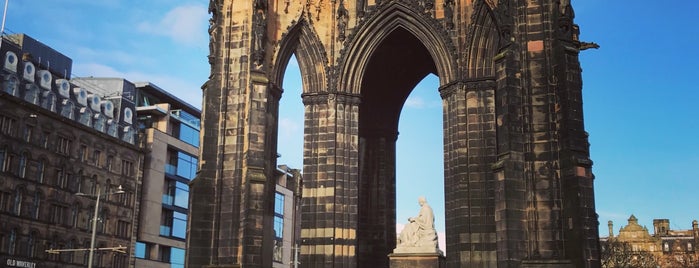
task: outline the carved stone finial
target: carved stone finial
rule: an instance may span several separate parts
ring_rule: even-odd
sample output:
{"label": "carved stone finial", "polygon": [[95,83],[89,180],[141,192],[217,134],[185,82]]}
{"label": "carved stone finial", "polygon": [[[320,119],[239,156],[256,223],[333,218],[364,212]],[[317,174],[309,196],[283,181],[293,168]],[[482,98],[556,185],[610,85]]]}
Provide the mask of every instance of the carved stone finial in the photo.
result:
{"label": "carved stone finial", "polygon": [[453,12],[454,0],[445,0],[443,4],[444,10],[445,20],[447,29],[452,29],[454,28],[453,17]]}
{"label": "carved stone finial", "polygon": [[345,40],[346,36],[345,34],[349,18],[349,12],[344,6],[344,2],[345,1],[341,0],[338,7],[337,12],[337,20],[338,36],[338,40],[343,41]]}

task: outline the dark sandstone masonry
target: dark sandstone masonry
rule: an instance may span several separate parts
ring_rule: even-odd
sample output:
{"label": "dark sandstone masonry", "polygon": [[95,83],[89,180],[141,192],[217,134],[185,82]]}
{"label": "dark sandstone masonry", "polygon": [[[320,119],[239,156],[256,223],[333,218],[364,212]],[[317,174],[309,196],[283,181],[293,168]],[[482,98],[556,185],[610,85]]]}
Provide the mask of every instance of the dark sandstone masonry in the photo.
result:
{"label": "dark sandstone masonry", "polygon": [[[581,46],[572,8],[567,0],[405,0],[243,1],[211,0],[210,52],[211,76],[203,88],[204,100],[200,173],[192,183],[187,259],[187,267],[272,267],[272,225],[277,139],[279,131],[279,102],[282,97],[304,102],[303,202],[301,208],[301,236],[300,267],[389,267],[389,254],[395,246],[396,141],[400,110],[414,86],[430,72],[439,76],[439,93],[443,101],[447,267],[550,267],[570,264],[575,267],[599,267],[598,233],[589,147],[583,121],[581,72],[578,56]],[[292,53],[297,57],[303,80],[303,96],[285,96],[282,83],[284,71]]]}

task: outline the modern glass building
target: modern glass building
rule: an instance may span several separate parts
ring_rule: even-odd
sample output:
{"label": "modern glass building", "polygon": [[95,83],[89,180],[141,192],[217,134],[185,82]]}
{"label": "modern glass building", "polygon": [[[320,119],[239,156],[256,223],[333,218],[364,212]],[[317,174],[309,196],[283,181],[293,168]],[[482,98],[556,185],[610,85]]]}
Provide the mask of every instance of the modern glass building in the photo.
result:
{"label": "modern glass building", "polygon": [[200,110],[163,90],[152,83],[135,83],[137,90],[137,120],[140,132],[144,134],[146,151],[140,212],[137,230],[135,250],[135,267],[184,267],[186,230],[188,217],[189,183],[196,175],[198,162]]}
{"label": "modern glass building", "polygon": [[300,244],[300,209],[302,193],[302,185],[303,181],[301,171],[297,169],[292,169],[285,165],[278,165],[276,172],[277,177],[275,188],[274,213],[274,222],[273,227],[275,235],[275,240],[273,252],[273,268],[296,267],[293,263],[298,262],[298,252]]}

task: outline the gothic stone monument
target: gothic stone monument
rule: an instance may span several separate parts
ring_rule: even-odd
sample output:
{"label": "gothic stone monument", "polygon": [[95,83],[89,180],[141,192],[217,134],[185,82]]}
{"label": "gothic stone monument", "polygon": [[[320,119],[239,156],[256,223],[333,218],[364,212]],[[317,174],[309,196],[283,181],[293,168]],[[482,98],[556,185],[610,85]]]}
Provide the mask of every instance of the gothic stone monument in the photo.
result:
{"label": "gothic stone monument", "polygon": [[[204,98],[200,173],[192,183],[187,258],[187,267],[271,267],[274,241],[273,222],[274,179],[279,125],[279,102],[283,95],[283,73],[292,54],[296,54],[302,75],[305,112],[300,267],[389,267],[388,255],[395,247],[395,177],[397,128],[401,108],[414,86],[429,73],[439,76],[439,87],[434,90],[443,100],[443,116],[447,267],[599,267],[598,226],[594,203],[592,165],[582,111],[582,82],[578,53],[590,45],[580,41],[570,0],[211,0],[210,51],[211,77],[203,87]],[[296,101],[299,96],[284,96]]]}

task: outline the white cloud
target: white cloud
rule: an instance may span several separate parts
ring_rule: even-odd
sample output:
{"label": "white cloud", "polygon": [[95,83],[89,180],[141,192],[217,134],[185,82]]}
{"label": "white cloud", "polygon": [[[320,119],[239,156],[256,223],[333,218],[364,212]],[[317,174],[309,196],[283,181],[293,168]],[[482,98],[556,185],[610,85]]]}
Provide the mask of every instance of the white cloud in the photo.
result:
{"label": "white cloud", "polygon": [[425,106],[425,102],[422,98],[418,97],[409,96],[405,102],[405,106],[409,108],[418,108],[416,109],[424,108]]}
{"label": "white cloud", "polygon": [[430,109],[441,108],[442,105],[441,100],[431,100],[429,97],[426,101],[426,99],[419,95],[416,96],[412,95],[406,99],[404,106],[407,108],[418,109]]}
{"label": "white cloud", "polygon": [[106,65],[97,63],[87,63],[85,64],[77,64],[73,66],[74,77],[79,76],[107,77],[122,78],[132,82],[150,82],[166,91],[196,107],[201,107],[202,101],[202,93],[200,84],[194,84],[190,81],[184,80],[178,77],[163,74],[153,73],[144,73],[136,71],[131,71],[123,72]]}
{"label": "white cloud", "polygon": [[137,28],[140,31],[146,33],[171,37],[174,41],[182,44],[193,45],[204,43],[207,41],[206,36],[206,26],[209,16],[206,7],[199,5],[178,6],[171,10],[162,18],[158,22],[147,21],[140,23]]}

